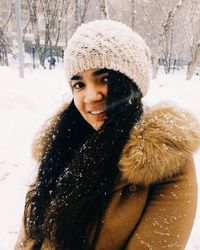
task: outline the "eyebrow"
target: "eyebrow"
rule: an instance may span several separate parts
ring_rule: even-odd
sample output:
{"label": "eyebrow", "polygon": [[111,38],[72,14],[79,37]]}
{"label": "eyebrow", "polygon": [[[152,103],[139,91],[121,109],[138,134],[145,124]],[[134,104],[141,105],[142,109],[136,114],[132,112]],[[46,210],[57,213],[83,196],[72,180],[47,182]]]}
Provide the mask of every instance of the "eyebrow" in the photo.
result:
{"label": "eyebrow", "polygon": [[[91,74],[94,76],[98,76],[102,74],[109,73],[108,69],[104,68],[105,69],[101,69],[96,71]],[[71,80],[82,80],[82,77],[78,75],[76,75],[72,77]]]}
{"label": "eyebrow", "polygon": [[72,77],[71,80],[81,80],[83,78],[78,75],[76,75]]}
{"label": "eyebrow", "polygon": [[92,73],[93,76],[97,76],[105,73],[109,73],[108,70],[109,69],[104,68],[99,70],[98,70]]}

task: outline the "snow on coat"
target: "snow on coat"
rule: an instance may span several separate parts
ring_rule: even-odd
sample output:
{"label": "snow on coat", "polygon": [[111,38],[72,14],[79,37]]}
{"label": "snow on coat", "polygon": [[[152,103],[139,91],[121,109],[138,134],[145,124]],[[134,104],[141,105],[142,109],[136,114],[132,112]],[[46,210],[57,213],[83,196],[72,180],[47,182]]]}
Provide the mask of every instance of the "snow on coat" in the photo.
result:
{"label": "snow on coat", "polygon": [[[184,250],[191,231],[195,215],[197,202],[197,185],[194,164],[192,154],[198,147],[200,143],[200,130],[199,125],[191,115],[184,111],[167,106],[159,106],[147,111],[139,122],[131,129],[129,139],[122,152],[119,163],[121,174],[114,188],[112,197],[105,212],[103,223],[96,244],[95,250],[159,250],[163,249]],[[52,135],[52,129],[55,125],[60,113],[58,113],[45,129],[46,133],[40,134],[34,145],[33,155],[39,161],[43,153],[47,148],[49,139]],[[22,229],[17,241],[16,250],[22,249],[27,250],[32,249],[32,242],[24,246],[20,243],[26,238]],[[47,242],[43,242],[42,250],[52,250]],[[95,224],[89,236],[88,234],[88,240],[92,239],[92,234],[95,230]]]}

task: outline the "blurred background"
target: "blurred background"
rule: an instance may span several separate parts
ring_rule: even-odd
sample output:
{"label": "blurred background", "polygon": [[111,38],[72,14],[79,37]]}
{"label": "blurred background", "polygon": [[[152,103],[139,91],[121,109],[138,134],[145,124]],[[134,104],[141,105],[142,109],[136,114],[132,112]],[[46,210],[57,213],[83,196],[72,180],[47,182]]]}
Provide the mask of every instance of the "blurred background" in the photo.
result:
{"label": "blurred background", "polygon": [[[145,105],[153,106],[165,102],[171,105],[180,107],[189,111],[200,121],[200,0],[20,0],[0,0],[0,204],[0,250],[13,250],[22,219],[25,197],[28,188],[37,173],[37,164],[31,157],[31,145],[34,137],[45,120],[52,116],[64,102],[69,101],[72,97],[69,86],[66,81],[64,61],[64,50],[70,37],[80,24],[96,19],[112,19],[124,22],[143,37],[152,51],[152,78],[150,90],[143,100]],[[200,250],[200,193],[199,191],[197,211],[192,231],[187,245],[186,250]],[[198,183],[200,183],[200,150],[194,154]]]}
{"label": "blurred background", "polygon": [[17,4],[20,4],[20,29],[22,32],[22,39],[24,58],[24,66],[36,68],[41,66],[53,68],[55,64],[63,61],[64,51],[68,40],[76,29],[80,24],[94,19],[109,18],[124,22],[137,32],[143,36],[152,51],[153,78],[156,78],[159,66],[163,65],[166,74],[173,72],[185,66],[188,67],[186,78],[191,79],[194,73],[199,75],[198,61],[200,57],[200,0],[107,0],[15,0],[0,0],[0,65],[10,65],[17,61],[18,44],[16,23],[17,15]]}

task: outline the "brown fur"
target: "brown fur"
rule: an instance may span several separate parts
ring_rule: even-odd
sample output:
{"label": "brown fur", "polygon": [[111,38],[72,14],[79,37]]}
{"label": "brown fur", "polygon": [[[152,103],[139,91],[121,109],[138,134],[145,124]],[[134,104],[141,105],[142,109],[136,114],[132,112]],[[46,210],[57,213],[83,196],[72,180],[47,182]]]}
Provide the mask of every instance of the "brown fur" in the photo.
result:
{"label": "brown fur", "polygon": [[[189,157],[198,147],[200,143],[200,128],[198,122],[187,112],[167,106],[159,106],[152,109],[148,110],[138,124],[131,130],[128,142],[125,146],[121,155],[119,165],[122,173],[122,177],[129,182],[135,184],[149,185],[174,175],[182,171],[183,166],[189,165],[185,163],[192,157]],[[66,108],[68,104],[64,104],[60,110],[50,119],[45,123],[41,132],[37,135],[33,145],[33,158],[40,162],[42,156],[47,149],[53,135],[53,131],[57,123],[64,108]]]}
{"label": "brown fur", "polygon": [[181,172],[184,166],[191,165],[186,163],[191,159],[190,155],[197,149],[200,143],[200,128],[198,123],[189,113],[167,106],[161,106],[150,110],[145,114],[143,118],[131,131],[129,141],[125,146],[121,155],[119,165],[122,172],[122,176],[130,182],[134,184],[138,184],[147,185],[164,180],[165,179]]}

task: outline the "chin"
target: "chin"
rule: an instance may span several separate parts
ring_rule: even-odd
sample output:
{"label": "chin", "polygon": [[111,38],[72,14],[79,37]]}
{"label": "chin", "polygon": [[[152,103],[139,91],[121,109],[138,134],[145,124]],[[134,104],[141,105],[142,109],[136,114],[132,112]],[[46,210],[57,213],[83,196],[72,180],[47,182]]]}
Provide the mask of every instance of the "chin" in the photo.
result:
{"label": "chin", "polygon": [[97,122],[99,123],[95,123],[91,124],[93,128],[97,131],[101,128],[104,123],[105,122]]}

